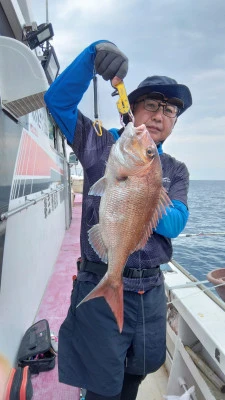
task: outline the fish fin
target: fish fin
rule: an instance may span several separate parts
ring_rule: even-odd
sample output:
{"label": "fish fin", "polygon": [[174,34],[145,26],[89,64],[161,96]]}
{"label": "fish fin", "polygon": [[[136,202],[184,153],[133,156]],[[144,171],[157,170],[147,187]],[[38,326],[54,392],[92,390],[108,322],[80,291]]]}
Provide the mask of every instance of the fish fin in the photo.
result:
{"label": "fish fin", "polygon": [[146,244],[148,240],[148,238],[152,235],[153,231],[154,227],[155,229],[158,224],[160,218],[161,219],[163,215],[163,214],[167,214],[166,211],[166,207],[170,205],[174,206],[173,205],[164,188],[165,187],[162,187],[158,204],[153,214],[149,224],[147,227],[141,240],[138,244],[135,249],[135,251],[142,249]]}
{"label": "fish fin", "polygon": [[172,207],[173,205],[173,204],[170,199],[164,187],[161,188],[160,196],[160,200],[164,206],[164,214],[166,214],[165,206],[166,207],[171,205]]}
{"label": "fish fin", "polygon": [[153,229],[158,225],[159,219],[161,219],[164,214],[166,215],[166,207],[170,205],[173,205],[170,199],[167,194],[166,190],[162,186],[159,199],[158,204],[154,212],[150,222],[150,230],[148,226],[148,232],[152,233]]}
{"label": "fish fin", "polygon": [[115,317],[120,333],[122,332],[123,326],[124,314],[123,307],[123,282],[121,277],[120,283],[113,286],[112,281],[109,277],[108,272],[106,274],[95,288],[76,306],[79,307],[83,303],[92,299],[99,297],[104,297],[106,301],[110,307]]}
{"label": "fish fin", "polygon": [[107,249],[103,241],[101,233],[99,226],[99,224],[95,224],[88,232],[88,239],[90,244],[94,250],[104,263],[107,263],[108,261],[108,254]]}
{"label": "fish fin", "polygon": [[135,251],[142,249],[146,244],[153,231],[152,230],[151,224],[150,224],[145,231],[143,236],[139,243],[138,244],[135,249]]}
{"label": "fish fin", "polygon": [[91,186],[91,187],[88,194],[90,195],[99,196],[103,196],[104,192],[105,192],[106,184],[107,181],[104,175],[102,178],[101,178]]}

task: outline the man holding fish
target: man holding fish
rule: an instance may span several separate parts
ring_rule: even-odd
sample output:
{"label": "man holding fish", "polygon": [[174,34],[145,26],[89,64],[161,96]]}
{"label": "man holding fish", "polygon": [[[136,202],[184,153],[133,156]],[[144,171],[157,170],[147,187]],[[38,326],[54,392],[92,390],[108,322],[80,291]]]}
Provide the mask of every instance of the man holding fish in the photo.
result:
{"label": "man holding fish", "polygon": [[165,362],[166,346],[166,298],[160,265],[168,262],[172,255],[171,238],[177,237],[184,228],[188,218],[187,198],[189,175],[186,166],[162,151],[162,144],[170,134],[178,118],[193,103],[188,87],[166,76],[149,76],[128,97],[134,118],[124,129],[102,130],[102,136],[97,135],[93,122],[78,110],[78,104],[93,78],[93,71],[110,81],[114,87],[125,78],[128,70],[128,59],[112,42],[98,41],[86,48],[56,80],[45,95],[45,100],[50,112],[83,166],[84,178],[81,230],[81,260],[78,264],[78,274],[74,284],[68,314],[60,329],[59,336],[59,380],[64,383],[87,389],[86,400],[135,400],[141,382],[147,374],[155,371]]}

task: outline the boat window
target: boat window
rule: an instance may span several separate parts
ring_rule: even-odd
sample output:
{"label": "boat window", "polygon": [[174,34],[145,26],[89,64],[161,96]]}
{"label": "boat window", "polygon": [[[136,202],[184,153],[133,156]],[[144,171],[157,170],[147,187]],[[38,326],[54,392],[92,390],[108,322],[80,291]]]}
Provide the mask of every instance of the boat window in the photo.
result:
{"label": "boat window", "polygon": [[48,111],[48,121],[49,125],[48,134],[51,147],[53,147],[58,152],[64,156],[65,156],[64,142],[64,138],[61,132],[56,124],[53,119],[50,113]]}
{"label": "boat window", "polygon": [[58,141],[58,152],[64,156],[64,139],[59,129],[57,129],[57,134],[58,138],[57,143]]}
{"label": "boat window", "polygon": [[49,128],[48,133],[49,131],[49,139],[51,147],[55,148],[56,150],[56,135],[55,131],[56,129],[54,124],[50,117],[48,115],[48,120]]}

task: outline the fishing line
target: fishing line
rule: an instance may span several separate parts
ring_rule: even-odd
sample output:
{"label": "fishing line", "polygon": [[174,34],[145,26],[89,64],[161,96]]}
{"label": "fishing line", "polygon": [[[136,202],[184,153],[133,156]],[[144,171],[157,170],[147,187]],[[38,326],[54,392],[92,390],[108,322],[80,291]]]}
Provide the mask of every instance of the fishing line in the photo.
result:
{"label": "fishing line", "polygon": [[190,233],[184,234],[186,233],[182,233],[176,238],[185,237],[190,237],[207,236],[225,236],[225,232],[200,232],[198,233],[192,233],[188,234]]}
{"label": "fishing line", "polygon": [[144,305],[143,296],[141,293],[140,297],[141,296],[142,313],[143,325],[143,333],[144,339],[143,343],[144,349],[144,359],[143,357],[144,371],[143,373],[144,377],[146,375],[145,371],[146,367],[146,340],[145,331],[146,333],[145,326],[145,320]]}
{"label": "fishing line", "polygon": [[[145,375],[146,365],[146,338],[145,334],[146,330],[145,323],[145,317],[144,304],[143,297],[144,293],[138,295],[141,296],[141,304],[142,312],[143,330],[143,351],[144,349],[143,354],[144,354],[143,359],[143,375]],[[139,259],[140,277],[140,284],[142,284],[142,288],[144,289],[144,285],[143,283],[141,273],[142,275],[141,264],[141,255],[139,251]],[[144,290],[142,291],[144,292]]]}
{"label": "fishing line", "polygon": [[[205,292],[209,290],[215,290],[213,289],[217,287],[224,286],[225,284],[225,282],[208,288],[202,289],[198,292],[193,294],[194,293],[190,294],[189,294],[185,296],[178,299],[175,299],[169,302],[167,302],[167,305],[173,304],[182,300],[189,297],[194,297],[192,296],[198,295],[203,292]],[[188,285],[187,288],[189,287]]]}
{"label": "fishing line", "polygon": [[[91,228],[93,225],[93,223],[97,223],[94,221],[99,220],[99,216],[98,215],[96,201],[97,201],[95,196],[94,195],[95,199],[88,198],[87,202],[86,203],[86,209],[84,210],[86,222],[87,226]],[[89,214],[91,215],[88,215]]]}

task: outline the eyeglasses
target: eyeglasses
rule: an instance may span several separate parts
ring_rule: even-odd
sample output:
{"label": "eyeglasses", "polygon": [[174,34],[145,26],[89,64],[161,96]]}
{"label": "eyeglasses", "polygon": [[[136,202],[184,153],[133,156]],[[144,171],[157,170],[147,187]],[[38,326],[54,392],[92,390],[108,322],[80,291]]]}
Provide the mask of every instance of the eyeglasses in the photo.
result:
{"label": "eyeglasses", "polygon": [[[163,95],[163,94],[156,92],[150,94],[147,98],[136,101],[136,103],[144,102],[144,106],[145,110],[152,112],[154,112],[158,111],[161,106],[163,109],[163,114],[167,116],[167,117],[174,118],[179,115],[180,111],[180,108],[184,107],[183,106],[183,101],[177,98],[173,98],[166,100],[165,99]],[[174,104],[171,104],[171,102],[179,104],[179,106]],[[160,100],[162,101],[157,101],[157,97]]]}

